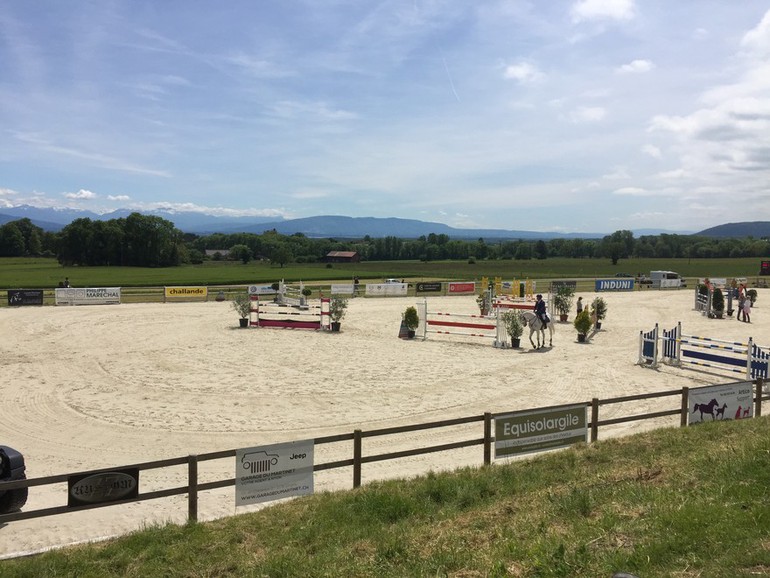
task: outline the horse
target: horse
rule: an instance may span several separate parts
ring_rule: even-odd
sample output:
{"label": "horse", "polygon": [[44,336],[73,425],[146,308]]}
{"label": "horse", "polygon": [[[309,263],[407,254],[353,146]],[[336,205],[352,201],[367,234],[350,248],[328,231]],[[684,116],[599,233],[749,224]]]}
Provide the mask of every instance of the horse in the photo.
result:
{"label": "horse", "polygon": [[692,414],[699,410],[701,419],[702,421],[704,414],[708,414],[712,416],[712,420],[715,420],[714,409],[718,404],[717,399],[713,399],[707,404],[701,404],[695,403],[694,408]]}
{"label": "horse", "polygon": [[[538,349],[545,346],[545,331],[543,328],[543,324],[536,314],[530,311],[523,311],[521,314],[523,320],[524,326],[529,326],[530,330],[529,339],[532,344],[533,348]],[[553,344],[554,323],[552,321],[548,323],[549,335],[550,340],[548,345],[552,348]],[[537,331],[537,346],[531,336]],[[541,334],[542,336],[542,346],[541,343]]]}

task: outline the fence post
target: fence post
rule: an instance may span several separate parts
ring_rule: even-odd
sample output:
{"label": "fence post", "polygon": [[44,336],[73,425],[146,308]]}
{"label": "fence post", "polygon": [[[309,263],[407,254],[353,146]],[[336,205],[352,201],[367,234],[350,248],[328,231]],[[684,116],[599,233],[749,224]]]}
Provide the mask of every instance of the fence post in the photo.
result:
{"label": "fence post", "polygon": [[491,452],[492,436],[492,432],[491,421],[492,423],[491,413],[485,411],[484,416],[484,455],[483,457],[484,461],[484,465],[491,465]]}
{"label": "fence post", "polygon": [[685,386],[682,389],[681,412],[680,419],[680,427],[687,427],[687,420],[689,412],[689,388]]}
{"label": "fence post", "polygon": [[756,381],[755,406],[755,417],[761,417],[762,413],[762,396],[764,380],[761,376]]}
{"label": "fence post", "polygon": [[591,443],[596,442],[598,438],[598,426],[599,404],[599,398],[593,398],[591,402]]}
{"label": "fence post", "polygon": [[358,429],[354,430],[353,449],[353,487],[356,488],[360,487],[361,483],[362,455],[362,431]]}
{"label": "fence post", "polygon": [[197,455],[188,455],[188,521],[197,521],[198,515],[198,464]]}

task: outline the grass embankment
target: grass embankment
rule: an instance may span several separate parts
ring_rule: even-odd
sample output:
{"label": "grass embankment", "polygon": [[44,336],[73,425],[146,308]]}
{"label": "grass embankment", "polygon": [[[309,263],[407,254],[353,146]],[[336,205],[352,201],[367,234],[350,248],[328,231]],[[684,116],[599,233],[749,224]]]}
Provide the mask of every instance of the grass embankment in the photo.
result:
{"label": "grass embankment", "polygon": [[[259,512],[205,523],[149,529],[111,542],[72,548],[0,563],[0,575],[7,577],[197,577],[212,576],[326,577],[483,576],[604,578],[621,569],[644,578],[669,577],[729,578],[770,575],[770,420],[762,419],[709,423],[685,429],[664,429],[625,438],[617,438],[508,464],[371,484],[355,490],[321,494],[279,504]],[[2,530],[12,540],[13,524]]]}
{"label": "grass embankment", "polygon": [[752,258],[730,259],[626,259],[613,266],[608,259],[580,259],[558,258],[522,261],[511,260],[466,262],[462,261],[388,261],[339,264],[289,264],[283,267],[264,262],[243,263],[227,261],[208,261],[202,264],[167,268],[107,267],[63,267],[54,259],[30,258],[0,258],[0,289],[34,289],[55,287],[67,276],[75,287],[157,287],[179,285],[227,286],[280,281],[351,281],[356,275],[364,282],[380,282],[387,277],[402,278],[412,281],[435,280],[472,280],[484,277],[523,280],[528,279],[612,277],[617,273],[649,275],[650,270],[673,270],[686,277],[756,277],[760,260]]}

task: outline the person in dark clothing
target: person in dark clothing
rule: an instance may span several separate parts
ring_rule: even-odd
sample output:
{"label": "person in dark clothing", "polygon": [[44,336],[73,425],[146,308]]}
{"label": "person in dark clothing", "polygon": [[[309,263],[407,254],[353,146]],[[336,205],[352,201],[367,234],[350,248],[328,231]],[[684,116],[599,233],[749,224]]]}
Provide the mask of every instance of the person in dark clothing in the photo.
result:
{"label": "person in dark clothing", "polygon": [[542,294],[538,294],[536,297],[536,301],[535,305],[534,312],[542,322],[544,331],[547,327],[548,319],[546,311],[546,304],[542,297]]}

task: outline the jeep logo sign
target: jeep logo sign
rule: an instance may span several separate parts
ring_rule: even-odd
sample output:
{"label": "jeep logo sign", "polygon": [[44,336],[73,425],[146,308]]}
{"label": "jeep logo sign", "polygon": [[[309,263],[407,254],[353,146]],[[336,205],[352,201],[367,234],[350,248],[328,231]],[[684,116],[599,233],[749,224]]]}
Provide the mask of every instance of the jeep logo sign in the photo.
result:
{"label": "jeep logo sign", "polygon": [[632,291],[634,288],[634,279],[597,279],[595,282],[595,289],[597,292],[606,291]]}

